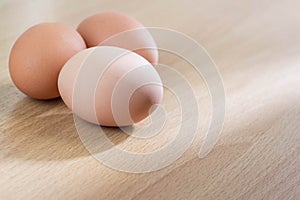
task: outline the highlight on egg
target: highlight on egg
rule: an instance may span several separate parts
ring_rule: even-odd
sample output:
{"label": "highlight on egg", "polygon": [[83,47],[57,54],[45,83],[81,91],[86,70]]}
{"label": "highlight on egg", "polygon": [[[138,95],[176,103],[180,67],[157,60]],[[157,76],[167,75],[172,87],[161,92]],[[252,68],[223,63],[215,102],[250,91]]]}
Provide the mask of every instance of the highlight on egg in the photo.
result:
{"label": "highlight on egg", "polygon": [[70,26],[62,23],[41,23],[30,28],[19,37],[14,44],[11,50],[9,58],[9,71],[12,80],[18,89],[30,97],[37,99],[52,99],[60,96],[57,84],[59,72],[68,59],[80,51],[86,48],[85,42],[77,31]]}
{"label": "highlight on egg", "polygon": [[[158,63],[158,52],[156,44],[153,38],[146,28],[139,22],[135,19],[125,14],[113,11],[107,11],[98,13],[87,18],[80,23],[77,29],[84,39],[88,47],[101,46],[114,46],[119,47],[133,51],[138,54],[142,56],[147,60],[154,65]],[[120,37],[111,41],[111,38],[125,32],[130,32],[125,37]],[[133,30],[139,30],[137,31],[131,31]]]}
{"label": "highlight on egg", "polygon": [[81,118],[89,122],[104,126],[127,126],[142,120],[148,116],[161,101],[163,94],[163,86],[160,78],[157,72],[151,64],[143,57],[135,53],[122,48],[109,46],[98,46],[81,51],[71,58],[64,66],[59,74],[58,85],[61,96],[66,105],[77,115]]}

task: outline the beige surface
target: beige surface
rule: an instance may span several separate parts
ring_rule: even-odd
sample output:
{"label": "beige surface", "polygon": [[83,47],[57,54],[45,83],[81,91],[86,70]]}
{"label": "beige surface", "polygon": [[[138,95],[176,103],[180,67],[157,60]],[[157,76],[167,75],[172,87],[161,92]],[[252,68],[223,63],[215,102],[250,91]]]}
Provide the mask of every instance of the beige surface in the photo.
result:
{"label": "beige surface", "polygon": [[[48,0],[20,1],[1,1],[0,18],[0,199],[262,199],[279,200],[300,198],[300,71],[300,2],[296,0],[281,1],[277,0],[249,0],[239,1],[233,0],[173,1],[169,0],[137,1],[98,1]],[[198,90],[197,97],[200,101],[200,113],[202,118],[197,137],[191,148],[177,161],[172,165],[159,171],[146,174],[130,174],[115,171],[104,166],[95,160],[83,146],[76,132],[71,113],[59,99],[48,102],[33,101],[22,94],[12,85],[8,75],[7,64],[9,50],[17,36],[33,24],[44,21],[63,21],[75,26],[85,17],[95,12],[110,9],[118,10],[135,17],[147,26],[167,27],[186,33],[205,46],[219,67],[223,79],[227,99],[225,124],[220,140],[212,152],[205,158],[200,160],[197,155],[210,119],[210,100],[204,82],[191,75],[190,79]],[[160,135],[148,141],[138,141],[128,138],[117,130],[107,130],[109,137],[123,148],[134,151],[151,151],[169,142],[172,138],[176,128],[177,113],[176,104],[167,93],[163,104],[174,110],[168,114],[174,119]],[[170,54],[162,53],[162,62],[180,69],[189,76],[188,64]]]}

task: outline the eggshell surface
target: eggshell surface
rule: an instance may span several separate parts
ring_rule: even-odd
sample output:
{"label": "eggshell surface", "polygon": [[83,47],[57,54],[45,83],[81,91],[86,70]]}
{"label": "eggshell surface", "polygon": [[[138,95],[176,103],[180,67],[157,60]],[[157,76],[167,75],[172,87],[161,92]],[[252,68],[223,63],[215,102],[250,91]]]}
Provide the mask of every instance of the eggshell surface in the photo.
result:
{"label": "eggshell surface", "polygon": [[86,48],[85,42],[77,31],[70,26],[60,23],[43,23],[34,26],[25,31],[16,41],[11,50],[9,60],[9,69],[12,81],[13,81],[17,88],[30,97],[38,99],[52,99],[60,96],[57,85],[58,75],[62,67],[67,61],[71,57],[78,52]]}
{"label": "eggshell surface", "polygon": [[[157,47],[154,40],[151,35],[143,25],[139,22],[133,18],[124,14],[112,11],[102,12],[89,17],[80,23],[77,29],[84,39],[88,47],[92,47],[100,45],[105,46],[115,46],[127,49],[133,51],[147,59],[150,63],[154,64],[158,64],[158,54]],[[130,37],[124,40],[124,36],[122,40],[117,39],[115,40],[109,40],[110,38],[131,30],[139,30],[137,31],[131,32]]]}
{"label": "eggshell surface", "polygon": [[77,115],[83,119],[93,123],[105,126],[128,126],[143,119],[149,115],[152,106],[160,103],[163,95],[163,90],[162,83],[158,74],[151,64],[145,59],[137,54],[121,48],[109,46],[100,46],[87,49],[80,52],[71,58],[65,65],[61,71],[59,76],[58,85],[61,96],[66,105]]}

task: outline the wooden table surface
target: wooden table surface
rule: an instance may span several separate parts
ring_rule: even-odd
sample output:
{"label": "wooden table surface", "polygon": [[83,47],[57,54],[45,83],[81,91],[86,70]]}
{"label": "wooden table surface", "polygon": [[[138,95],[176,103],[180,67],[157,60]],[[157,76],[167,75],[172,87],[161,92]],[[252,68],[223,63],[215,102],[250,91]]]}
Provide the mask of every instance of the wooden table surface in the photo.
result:
{"label": "wooden table surface", "polygon": [[[159,0],[148,1],[98,0],[81,1],[77,0],[2,0],[0,4],[0,175],[0,199],[168,199],[262,199],[275,200],[300,199],[300,36],[300,0],[242,0],[187,0],[183,1]],[[201,120],[196,138],[191,147],[172,165],[155,172],[136,174],[120,172],[105,166],[95,159],[85,148],[77,134],[72,115],[60,99],[49,101],[36,101],[29,98],[16,89],[9,78],[8,67],[8,58],[10,49],[17,37],[30,26],[45,21],[61,21],[76,27],[82,19],[94,13],[105,10],[117,10],[131,15],[148,27],[165,27],[185,33],[204,46],[218,66],[224,85],[226,96],[226,113],[224,127],[219,141],[211,153],[203,159],[198,159],[198,153],[210,121],[211,113],[210,97],[204,81],[191,75],[190,80],[198,91],[196,95],[200,103]],[[176,104],[166,91],[163,105],[175,108],[167,115],[173,119],[160,134],[146,141],[136,140],[126,136],[117,129],[106,129],[108,137],[124,149],[136,152],[152,151],[170,142],[174,135],[180,116],[176,115]],[[188,75],[190,67],[181,59],[162,52],[160,61],[182,71]]]}

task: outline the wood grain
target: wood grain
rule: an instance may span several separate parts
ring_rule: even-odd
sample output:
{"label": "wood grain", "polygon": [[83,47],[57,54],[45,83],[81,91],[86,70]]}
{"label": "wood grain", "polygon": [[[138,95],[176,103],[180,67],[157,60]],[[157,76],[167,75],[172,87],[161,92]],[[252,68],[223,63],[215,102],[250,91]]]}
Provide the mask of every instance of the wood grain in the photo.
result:
{"label": "wood grain", "polygon": [[[231,0],[223,1],[219,0],[151,1],[91,0],[87,1],[55,0],[14,0],[1,2],[0,7],[0,188],[0,199],[193,199],[284,199],[300,199],[300,77],[300,2],[296,0],[281,1],[277,0],[247,0],[241,1]],[[86,17],[96,12],[105,10],[117,10],[128,14],[136,18],[146,26],[171,28],[189,35],[206,48],[218,66],[223,80],[226,94],[226,115],[224,127],[220,140],[212,152],[202,160],[197,155],[211,116],[211,106],[209,94],[203,80],[193,76],[187,63],[172,55],[162,52],[160,61],[182,71],[199,91],[196,95],[200,103],[201,121],[195,141],[183,156],[173,164],[159,171],[142,174],[133,174],[116,171],[105,166],[92,157],[81,142],[75,128],[72,114],[59,99],[48,101],[36,101],[26,97],[14,87],[9,77],[7,63],[10,49],[17,36],[34,24],[45,21],[61,21],[76,26]],[[167,114],[173,119],[159,135],[146,141],[139,141],[126,136],[117,129],[105,129],[109,138],[122,148],[136,152],[151,151],[164,145],[171,141],[177,128],[177,104],[167,92],[163,104],[173,111]]]}

